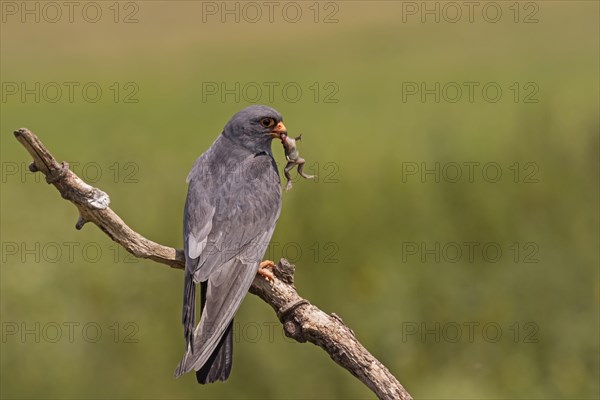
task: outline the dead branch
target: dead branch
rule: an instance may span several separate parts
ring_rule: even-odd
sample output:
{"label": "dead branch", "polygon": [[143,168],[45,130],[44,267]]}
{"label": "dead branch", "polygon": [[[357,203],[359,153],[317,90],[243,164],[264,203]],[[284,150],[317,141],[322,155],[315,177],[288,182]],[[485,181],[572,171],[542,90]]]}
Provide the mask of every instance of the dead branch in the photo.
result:
{"label": "dead branch", "polygon": [[[294,266],[283,258],[274,270],[275,278],[273,282],[268,282],[260,276],[256,277],[249,291],[260,297],[274,309],[283,326],[285,335],[302,343],[309,341],[325,350],[335,362],[346,369],[372,390],[381,399],[397,399],[406,400],[413,399],[388,369],[367,351],[356,338],[353,331],[344,324],[340,317],[335,314],[327,314],[300,296],[294,285]],[[44,174],[48,183],[55,186],[63,198],[70,201],[78,208],[80,216],[76,224],[76,229],[81,229],[86,222],[93,222],[114,241],[118,243],[136,257],[150,259],[177,269],[184,269],[183,251],[164,246],[147,239],[128,227],[119,216],[108,207],[110,200],[108,195],[102,191],[87,184],[69,169],[67,162],[58,163],[34,133],[24,127],[14,132],[15,137],[27,150],[33,158],[33,163],[28,168],[33,172],[39,171]]]}

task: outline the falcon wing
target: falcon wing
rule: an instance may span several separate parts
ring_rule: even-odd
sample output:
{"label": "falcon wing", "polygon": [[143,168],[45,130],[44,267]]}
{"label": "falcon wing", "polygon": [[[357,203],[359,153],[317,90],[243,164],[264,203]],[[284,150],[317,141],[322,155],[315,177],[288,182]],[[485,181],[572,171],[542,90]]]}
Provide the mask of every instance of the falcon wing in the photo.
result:
{"label": "falcon wing", "polygon": [[278,173],[273,158],[266,153],[248,156],[234,166],[227,161],[219,163],[220,168],[228,168],[229,174],[216,174],[222,178],[218,184],[204,175],[193,174],[186,203],[184,235],[186,259],[186,274],[192,275],[194,282],[208,281],[205,306],[200,321],[194,333],[194,346],[188,349],[176,372],[178,376],[193,369],[198,370],[209,358],[245,296],[256,274],[258,265],[268,246],[281,208],[281,190]]}

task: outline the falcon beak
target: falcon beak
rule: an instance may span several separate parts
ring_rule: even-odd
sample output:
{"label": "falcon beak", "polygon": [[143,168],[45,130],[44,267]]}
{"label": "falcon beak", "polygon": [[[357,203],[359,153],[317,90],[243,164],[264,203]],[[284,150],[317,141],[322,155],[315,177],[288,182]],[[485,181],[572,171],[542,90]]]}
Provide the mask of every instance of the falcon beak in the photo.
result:
{"label": "falcon beak", "polygon": [[287,130],[283,123],[281,122],[279,122],[276,126],[271,133],[271,137],[276,138],[281,138],[282,133],[283,134],[287,134]]}

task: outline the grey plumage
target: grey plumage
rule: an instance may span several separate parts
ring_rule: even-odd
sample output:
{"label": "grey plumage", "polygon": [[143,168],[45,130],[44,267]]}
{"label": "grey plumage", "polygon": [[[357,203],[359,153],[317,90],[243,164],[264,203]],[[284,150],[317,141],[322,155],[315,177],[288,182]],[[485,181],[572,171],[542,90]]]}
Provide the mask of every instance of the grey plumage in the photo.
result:
{"label": "grey plumage", "polygon": [[[281,115],[273,109],[265,106],[251,106],[235,114],[211,147],[197,160],[188,177],[189,186],[184,215],[184,248],[186,259],[182,319],[186,341],[186,352],[175,373],[178,376],[196,369],[198,381],[204,383],[227,379],[231,370],[232,330],[232,320],[251,284],[273,233],[281,208],[281,188],[276,164],[271,151],[271,143],[275,126],[284,130]],[[195,301],[195,284],[202,282],[201,318],[194,331]],[[271,119],[274,123],[267,127],[265,122]]]}

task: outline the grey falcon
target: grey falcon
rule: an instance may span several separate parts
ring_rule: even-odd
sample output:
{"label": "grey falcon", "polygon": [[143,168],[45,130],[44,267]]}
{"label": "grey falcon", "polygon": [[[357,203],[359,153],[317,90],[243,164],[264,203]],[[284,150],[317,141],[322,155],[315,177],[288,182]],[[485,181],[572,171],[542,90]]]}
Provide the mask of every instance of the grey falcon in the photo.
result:
{"label": "grey falcon", "polygon": [[[231,118],[210,148],[197,159],[187,179],[189,184],[184,213],[184,242],[185,262],[182,322],[186,341],[186,351],[175,372],[176,377],[195,369],[199,384],[226,380],[231,373],[233,340],[233,318],[258,271],[267,278],[272,278],[272,261],[261,262],[273,233],[281,208],[281,188],[279,174],[271,149],[271,140],[287,133],[280,114],[268,106],[254,105],[240,111]],[[196,283],[201,285],[201,318],[195,330]]]}

